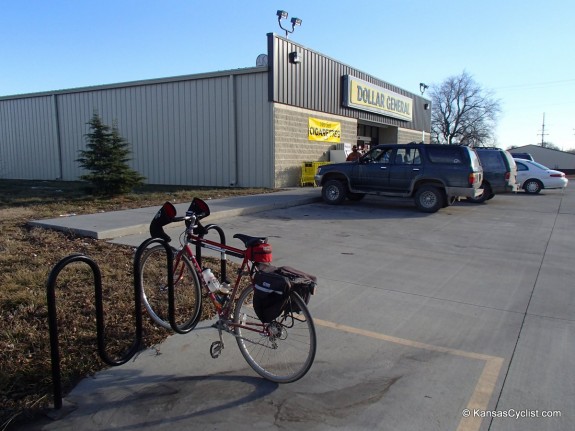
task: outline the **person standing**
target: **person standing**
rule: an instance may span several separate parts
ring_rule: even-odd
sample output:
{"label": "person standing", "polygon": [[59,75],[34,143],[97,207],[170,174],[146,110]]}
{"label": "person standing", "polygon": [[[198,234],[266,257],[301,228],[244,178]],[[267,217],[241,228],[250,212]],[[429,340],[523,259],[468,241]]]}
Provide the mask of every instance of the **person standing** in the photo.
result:
{"label": "person standing", "polygon": [[346,161],[354,161],[360,158],[361,157],[361,153],[358,150],[357,146],[355,144],[352,148],[352,152],[347,156]]}

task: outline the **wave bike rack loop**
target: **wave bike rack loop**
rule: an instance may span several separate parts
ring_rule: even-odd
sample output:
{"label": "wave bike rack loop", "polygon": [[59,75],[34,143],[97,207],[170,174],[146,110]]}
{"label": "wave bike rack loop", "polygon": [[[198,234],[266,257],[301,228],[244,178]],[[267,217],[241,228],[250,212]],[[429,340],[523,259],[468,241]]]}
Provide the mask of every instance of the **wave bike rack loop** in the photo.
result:
{"label": "wave bike rack loop", "polygon": [[[210,230],[214,230],[218,232],[219,236],[219,243],[226,246],[226,241],[225,234],[222,228],[215,224],[209,224],[205,226],[204,225],[202,233],[198,236],[202,239]],[[220,282],[227,282],[227,264],[226,266],[227,259],[225,251],[220,251]],[[202,265],[202,248],[207,248],[209,249],[213,247],[203,242],[193,241],[191,243],[196,245],[196,252],[195,250],[196,259],[201,268]],[[242,256],[236,256],[239,257],[244,257]]]}
{"label": "wave bike rack loop", "polygon": [[[102,275],[99,267],[94,260],[83,254],[72,254],[59,261],[50,272],[47,282],[47,295],[48,319],[50,342],[52,375],[54,402],[54,408],[59,411],[62,407],[62,393],[61,368],[56,301],[55,293],[58,276],[64,268],[73,263],[80,262],[87,264],[92,271],[94,283],[96,316],[97,342],[98,353],[102,360],[109,366],[117,366],[125,364],[139,351],[142,344],[142,303],[141,280],[142,275],[141,268],[141,257],[146,248],[153,242],[158,242],[164,246],[166,253],[168,269],[173,267],[173,253],[167,242],[160,239],[148,239],[139,246],[135,254],[133,267],[134,279],[135,332],[133,342],[125,354],[119,358],[113,359],[106,353],[104,312],[102,288]],[[172,271],[168,270],[169,320],[173,330],[180,333],[187,333],[178,329],[175,323],[174,288],[173,275]]]}

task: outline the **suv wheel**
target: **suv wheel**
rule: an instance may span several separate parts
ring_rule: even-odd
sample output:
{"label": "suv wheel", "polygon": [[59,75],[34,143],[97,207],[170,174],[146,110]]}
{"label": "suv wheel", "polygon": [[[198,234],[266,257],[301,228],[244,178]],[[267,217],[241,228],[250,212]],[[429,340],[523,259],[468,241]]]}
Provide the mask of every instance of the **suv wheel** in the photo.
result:
{"label": "suv wheel", "polygon": [[491,188],[488,184],[483,184],[482,187],[484,191],[481,195],[475,198],[468,197],[467,200],[474,203],[482,203],[489,199],[493,198],[493,194]]}
{"label": "suv wheel", "polygon": [[535,194],[539,193],[541,191],[543,187],[542,183],[538,180],[534,179],[529,179],[531,180],[528,180],[524,183],[523,187],[526,193]]}
{"label": "suv wheel", "polygon": [[436,187],[432,186],[421,186],[416,192],[414,197],[417,208],[421,211],[429,213],[433,213],[438,211],[439,209],[443,207],[443,195],[441,191]]}
{"label": "suv wheel", "polygon": [[337,180],[328,180],[324,185],[322,189],[322,197],[325,202],[332,205],[339,204],[346,198],[347,192],[345,184],[341,181]]}

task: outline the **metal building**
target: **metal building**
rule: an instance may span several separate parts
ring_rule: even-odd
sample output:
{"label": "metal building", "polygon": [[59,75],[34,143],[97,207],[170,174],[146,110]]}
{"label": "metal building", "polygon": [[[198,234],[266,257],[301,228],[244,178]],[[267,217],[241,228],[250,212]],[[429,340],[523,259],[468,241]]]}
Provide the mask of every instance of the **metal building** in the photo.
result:
{"label": "metal building", "polygon": [[525,145],[508,150],[512,155],[515,153],[529,153],[535,161],[542,164],[548,168],[561,171],[569,175],[575,174],[575,154],[572,153],[554,149],[546,148],[539,145]]}
{"label": "metal building", "polygon": [[257,67],[160,79],[5,97],[0,97],[0,178],[18,179],[77,180],[83,172],[76,160],[86,143],[84,136],[89,131],[87,123],[96,111],[107,125],[116,124],[121,134],[131,145],[131,167],[147,178],[148,184],[255,187],[271,188],[299,185],[302,161],[329,161],[330,150],[344,143],[367,146],[381,143],[429,140],[431,115],[430,101],[270,32],[267,36],[267,54],[258,56]]}

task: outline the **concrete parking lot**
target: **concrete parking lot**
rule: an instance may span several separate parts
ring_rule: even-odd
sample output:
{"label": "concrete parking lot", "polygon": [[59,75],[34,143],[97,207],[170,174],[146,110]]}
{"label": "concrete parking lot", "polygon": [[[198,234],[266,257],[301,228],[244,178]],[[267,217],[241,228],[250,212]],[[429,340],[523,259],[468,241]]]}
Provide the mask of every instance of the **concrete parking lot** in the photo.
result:
{"label": "concrete parking lot", "polygon": [[[369,197],[361,202],[334,206],[317,203],[218,220],[230,239],[233,233],[268,236],[274,248],[274,264],[293,266],[319,277],[319,288],[309,305],[317,325],[318,351],[314,365],[304,379],[289,385],[276,385],[260,379],[243,360],[231,335],[220,358],[213,360],[208,349],[218,334],[206,323],[189,335],[176,335],[123,366],[105,371],[83,381],[66,400],[78,407],[71,415],[44,426],[44,430],[148,430],[188,429],[201,430],[264,430],[275,429],[304,430],[557,430],[571,429],[574,421],[575,379],[575,276],[575,192],[572,185],[564,191],[545,191],[532,197],[523,193],[497,196],[486,204],[475,205],[461,202],[433,214],[420,214],[412,204]],[[140,237],[122,238],[115,242],[140,244]]]}

